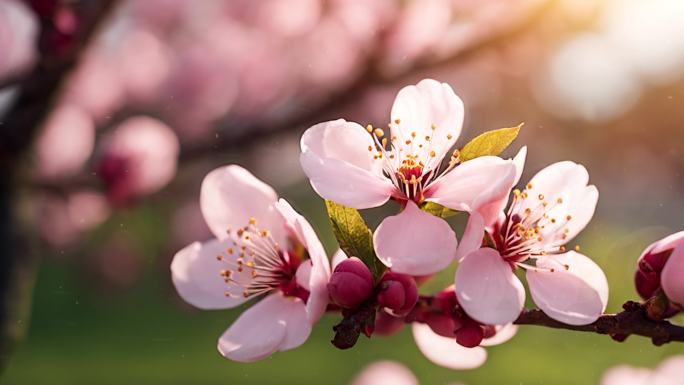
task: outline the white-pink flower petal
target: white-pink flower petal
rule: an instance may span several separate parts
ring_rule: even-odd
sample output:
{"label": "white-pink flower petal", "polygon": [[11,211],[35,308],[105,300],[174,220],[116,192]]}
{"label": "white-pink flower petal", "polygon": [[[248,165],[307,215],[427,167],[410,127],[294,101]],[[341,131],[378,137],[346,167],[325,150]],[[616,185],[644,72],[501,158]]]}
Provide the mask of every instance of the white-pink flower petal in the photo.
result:
{"label": "white-pink flower petal", "polygon": [[453,262],[456,254],[457,244],[456,235],[445,220],[420,210],[413,201],[408,201],[404,210],[399,214],[385,218],[376,230],[373,237],[375,251],[380,261],[393,271],[398,273],[414,275],[426,275],[435,273],[443,269]]}
{"label": "white-pink flower petal", "polygon": [[684,243],[674,248],[661,273],[661,284],[664,291],[669,300],[678,304],[684,306]]}
{"label": "white-pink flower petal", "polygon": [[[230,289],[220,272],[224,268],[221,262],[217,261],[216,256],[223,254],[223,258],[235,258],[235,256],[225,255],[224,250],[232,244],[228,241],[220,241],[215,239],[204,243],[194,242],[176,253],[171,264],[172,280],[180,296],[187,302],[200,309],[223,309],[238,306],[246,301],[241,292],[237,292],[230,296],[226,296],[226,292]],[[248,279],[247,275],[243,278]]]}
{"label": "white-pink flower petal", "polygon": [[341,119],[314,125],[305,132],[301,139],[301,149],[300,162],[304,171],[309,178],[312,186],[317,193],[324,198],[354,208],[360,209],[380,206],[386,202],[394,191],[394,187],[390,180],[382,175],[382,161],[373,157],[377,154],[374,141],[364,128],[355,123]]}
{"label": "white-pink flower petal", "polygon": [[485,349],[481,347],[467,348],[460,345],[454,339],[441,336],[434,333],[427,324],[413,323],[412,328],[414,339],[420,351],[424,354],[427,359],[436,364],[447,368],[459,370],[476,368],[482,365],[486,361],[487,353]]}
{"label": "white-pink flower petal", "polygon": [[558,321],[572,325],[583,325],[592,323],[602,314],[606,307],[608,298],[608,284],[605,275],[599,266],[589,258],[579,253],[572,251],[564,254],[550,255],[537,259],[536,265],[538,269],[532,268],[528,269],[526,275],[532,297],[536,305],[550,317]]}
{"label": "white-pink flower petal", "polygon": [[281,245],[285,245],[286,237],[284,222],[281,216],[276,210],[274,206],[278,198],[276,192],[269,186],[257,178],[244,168],[236,165],[230,165],[215,169],[206,175],[202,183],[200,195],[200,205],[205,221],[215,236],[220,239],[227,238],[227,230],[232,229],[234,231],[249,224],[251,218],[256,219],[256,225],[259,229],[268,230],[275,241]]}
{"label": "white-pink flower petal", "polygon": [[467,255],[460,264],[456,273],[455,280],[456,294],[460,304],[471,318],[486,324],[501,325],[513,322],[520,314],[524,307],[525,293],[523,285],[515,275],[510,264],[506,262],[496,250],[489,248],[483,248]]}
{"label": "white-pink flower petal", "polygon": [[307,320],[307,315],[304,303],[300,299],[285,297],[280,293],[274,293],[265,298],[244,312],[219,339],[218,350],[226,358],[240,362],[253,362],[264,358],[278,351],[285,351],[299,346],[305,342],[311,331],[311,325]]}
{"label": "white-pink flower petal", "polygon": [[[448,84],[425,78],[415,85],[406,86],[399,91],[392,107],[391,114],[391,130],[392,136],[398,139],[392,143],[399,149],[403,149],[405,154],[411,154],[418,150],[418,159],[425,160],[430,159],[429,152],[434,151],[436,155],[432,157],[436,160],[428,165],[428,170],[437,166],[456,141],[461,132],[464,116],[464,104]],[[420,150],[414,145],[416,140],[420,143],[426,142]],[[430,140],[424,140],[427,136]]]}
{"label": "white-pink flower petal", "polygon": [[[435,202],[455,210],[471,212],[486,208],[487,205],[507,198],[516,175],[516,168],[511,161],[491,156],[486,156],[467,161],[456,167],[430,185],[426,192],[427,200]],[[495,221],[500,210],[484,210],[483,215],[486,224]]]}
{"label": "white-pink flower petal", "polygon": [[485,225],[483,217],[479,213],[475,212],[470,214],[467,224],[457,250],[456,257],[459,262],[469,254],[481,248],[485,230]]}

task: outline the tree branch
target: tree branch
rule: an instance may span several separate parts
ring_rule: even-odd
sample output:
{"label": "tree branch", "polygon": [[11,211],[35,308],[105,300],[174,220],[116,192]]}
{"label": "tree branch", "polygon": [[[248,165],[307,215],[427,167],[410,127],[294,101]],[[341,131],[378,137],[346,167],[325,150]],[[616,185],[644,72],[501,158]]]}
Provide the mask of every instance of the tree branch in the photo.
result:
{"label": "tree branch", "polygon": [[552,319],[541,311],[537,309],[525,310],[514,323],[518,325],[533,325],[561,329],[610,335],[614,340],[623,341],[630,335],[637,335],[650,338],[655,346],[659,346],[672,341],[684,342],[684,327],[671,324],[667,321],[655,321],[647,317],[643,305],[629,300],[623,306],[623,311],[616,314],[607,314],[602,316],[594,323],[587,325],[568,325]]}

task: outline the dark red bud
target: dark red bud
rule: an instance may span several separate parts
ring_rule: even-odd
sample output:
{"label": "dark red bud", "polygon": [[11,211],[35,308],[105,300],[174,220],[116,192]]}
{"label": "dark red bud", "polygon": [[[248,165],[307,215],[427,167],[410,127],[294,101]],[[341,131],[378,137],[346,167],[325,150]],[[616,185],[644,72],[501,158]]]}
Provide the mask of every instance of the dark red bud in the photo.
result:
{"label": "dark red bud", "polygon": [[350,309],[356,308],[358,306],[371,296],[373,289],[373,280],[372,275],[366,265],[359,259],[355,257],[351,257],[337,265],[333,273],[327,286],[331,300],[340,307]]}
{"label": "dark red bud", "polygon": [[497,331],[495,326],[493,325],[483,325],[484,331],[484,337],[485,339],[494,337],[496,335]]}
{"label": "dark red bud", "polygon": [[461,323],[456,321],[451,315],[434,312],[430,312],[422,315],[422,319],[432,330],[434,332],[439,335],[450,338],[455,338],[457,329],[458,329],[462,326]]}
{"label": "dark red bud", "polygon": [[435,295],[432,303],[433,307],[437,309],[446,314],[451,314],[454,310],[458,304],[457,298],[454,289],[446,289]]}
{"label": "dark red bud", "polygon": [[390,272],[386,272],[381,279],[380,290],[377,296],[378,305],[390,309],[397,315],[404,315],[410,312],[415,305],[418,299],[418,293],[415,281],[411,276]]}
{"label": "dark red bud", "polygon": [[480,344],[484,338],[484,327],[481,325],[473,321],[471,321],[463,325],[456,333],[456,339],[457,343],[465,347],[472,348],[480,345]]}
{"label": "dark red bud", "polygon": [[635,272],[635,286],[638,293],[643,299],[648,299],[654,295],[656,291],[660,288],[660,281],[659,274],[652,272],[647,272],[640,269]]}
{"label": "dark red bud", "polygon": [[667,261],[672,253],[673,249],[669,249],[658,253],[647,253],[642,256],[638,261],[639,269],[645,272],[653,272],[660,273],[663,269]]}

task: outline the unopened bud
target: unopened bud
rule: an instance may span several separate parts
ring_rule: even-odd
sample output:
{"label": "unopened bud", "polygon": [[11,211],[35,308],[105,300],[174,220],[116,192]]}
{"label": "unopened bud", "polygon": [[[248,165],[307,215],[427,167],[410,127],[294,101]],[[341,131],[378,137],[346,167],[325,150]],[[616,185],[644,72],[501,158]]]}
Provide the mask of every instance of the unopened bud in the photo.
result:
{"label": "unopened bud", "polygon": [[457,343],[463,346],[468,348],[472,348],[480,345],[485,335],[485,328],[480,324],[474,321],[469,321],[464,324],[456,333],[456,339]]}
{"label": "unopened bud", "polygon": [[413,278],[407,275],[390,272],[386,272],[381,279],[380,290],[377,296],[378,305],[389,309],[397,315],[404,315],[410,312],[415,305],[418,299],[418,293],[416,284]]}
{"label": "unopened bud", "polygon": [[334,271],[327,286],[331,300],[340,307],[350,309],[356,308],[358,306],[371,296],[373,289],[373,278],[367,266],[359,259],[355,257],[350,257],[336,266]]}

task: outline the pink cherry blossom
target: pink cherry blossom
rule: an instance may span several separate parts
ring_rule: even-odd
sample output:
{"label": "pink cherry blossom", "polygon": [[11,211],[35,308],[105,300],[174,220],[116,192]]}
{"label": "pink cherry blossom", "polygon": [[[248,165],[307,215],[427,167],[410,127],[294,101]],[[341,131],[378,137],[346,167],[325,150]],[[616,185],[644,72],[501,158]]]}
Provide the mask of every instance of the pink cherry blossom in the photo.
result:
{"label": "pink cherry blossom", "polygon": [[253,298],[264,297],[243,313],[219,339],[218,346],[220,353],[231,360],[249,362],[261,359],[275,352],[287,350],[300,346],[309,336],[312,326],[323,314],[328,303],[327,283],[330,277],[330,266],[323,247],[308,222],[285,201],[278,198],[274,190],[240,166],[230,165],[211,171],[202,182],[200,198],[201,209],[207,224],[216,238],[203,243],[196,242],[184,248],[176,254],[171,265],[172,278],[177,291],[184,300],[200,309],[223,309],[235,307]]}
{"label": "pink cherry blossom", "polygon": [[165,186],[175,175],[179,147],[179,143],[175,134],[168,126],[153,118],[139,116],[129,118],[103,139],[103,149],[97,169],[98,174],[108,186],[110,198],[116,203],[123,203],[136,196],[153,193]]}
{"label": "pink cherry blossom", "polygon": [[351,384],[354,385],[418,385],[418,381],[411,371],[404,366],[398,363],[390,361],[378,361],[366,366],[356,377]]}
{"label": "pink cherry blossom", "polygon": [[437,272],[453,261],[457,245],[455,235],[447,223],[420,210],[417,205],[430,200],[456,210],[474,211],[486,206],[507,192],[517,173],[512,161],[490,156],[481,157],[461,163],[455,151],[445,169],[440,166],[460,134],[464,113],[463,103],[447,84],[426,78],[416,85],[404,87],[398,94],[391,111],[390,145],[382,129],[362,126],[342,119],[321,123],[309,128],[302,137],[300,162],[315,191],[324,198],[353,208],[362,209],[380,206],[392,198],[406,207],[402,212],[383,221],[374,234],[376,252],[383,263],[397,273],[424,275]]}
{"label": "pink cherry blossom", "polygon": [[[605,275],[597,264],[587,257],[575,251],[565,252],[565,244],[575,237],[588,223],[593,215],[598,198],[597,187],[587,185],[589,176],[585,168],[572,162],[559,162],[542,170],[528,183],[523,191],[515,190],[508,210],[492,223],[487,223],[479,213],[471,214],[458,255],[464,256],[456,273],[458,302],[472,318],[487,324],[504,324],[514,321],[523,309],[525,298],[524,287],[513,271],[518,267],[525,269],[528,283],[533,300],[546,314],[557,320],[568,324],[579,325],[592,323],[604,312],[607,303],[608,287]],[[485,230],[492,247],[480,248]],[[534,265],[527,263],[531,258],[535,261]]]}
{"label": "pink cherry blossom", "polygon": [[38,22],[34,14],[22,1],[10,0],[4,0],[0,2],[0,53],[0,79],[17,73],[24,70],[35,60],[36,52],[36,46],[38,34]]}
{"label": "pink cherry blossom", "polygon": [[463,346],[456,342],[454,338],[443,336],[435,333],[429,325],[415,322],[412,326],[413,335],[416,343],[420,351],[424,354],[427,359],[436,364],[447,368],[459,370],[476,368],[482,365],[486,361],[487,353],[484,347],[497,345],[505,342],[511,339],[517,331],[517,326],[510,324],[496,328],[496,333],[493,337],[483,339],[479,346],[468,348]]}
{"label": "pink cherry blossom", "polygon": [[601,385],[676,385],[680,384],[684,375],[684,356],[681,355],[677,356],[673,356],[663,361],[654,369],[638,368],[625,365],[617,366],[606,371],[601,380]]}

